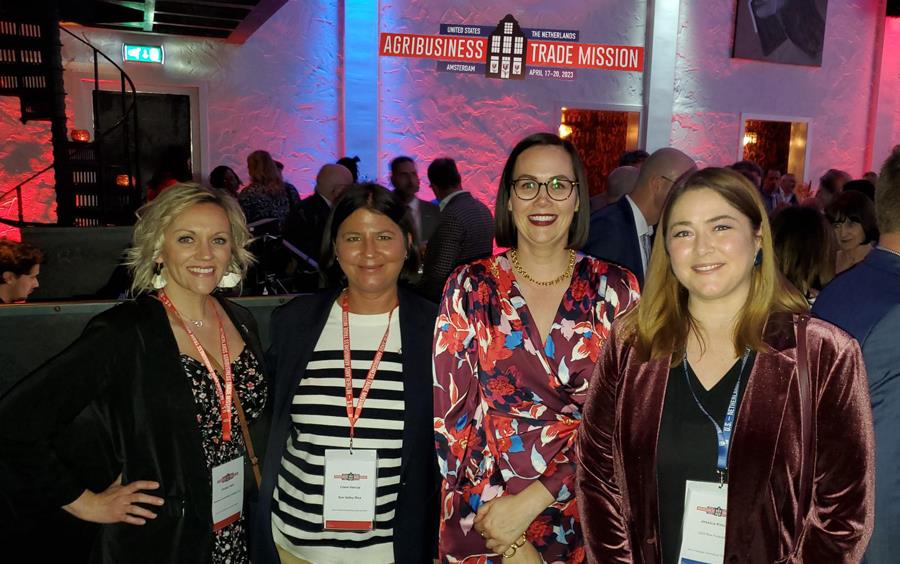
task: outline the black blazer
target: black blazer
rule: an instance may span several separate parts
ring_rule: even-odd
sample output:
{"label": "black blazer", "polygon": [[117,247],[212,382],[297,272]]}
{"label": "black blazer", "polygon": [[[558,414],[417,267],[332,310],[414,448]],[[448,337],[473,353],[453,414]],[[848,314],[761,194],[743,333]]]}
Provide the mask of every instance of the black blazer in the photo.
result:
{"label": "black blazer", "polygon": [[331,208],[324,198],[319,193],[315,192],[301,201],[295,210],[289,215],[286,224],[284,234],[287,240],[302,251],[310,258],[318,262],[322,252],[322,241],[325,236],[325,229],[331,213]]}
{"label": "black blazer", "polygon": [[[179,350],[162,303],[151,297],[145,296],[119,305],[94,317],[72,345],[14,386],[0,401],[0,513],[0,521],[23,519],[73,502],[84,490],[103,491],[121,472],[124,484],[141,479],[160,482],[159,490],[146,492],[166,499],[163,507],[154,509],[158,516],[144,525],[116,524],[100,526],[92,557],[92,562],[148,564],[169,563],[197,564],[210,562],[212,549],[211,486],[191,387],[182,367]],[[253,316],[245,309],[224,299],[219,301],[258,360],[263,359]],[[266,422],[258,419],[250,429],[258,450],[265,447]],[[256,491],[249,462],[245,456],[245,496],[254,498]]]}
{"label": "black blazer", "polygon": [[637,277],[639,285],[643,288],[644,278],[640,245],[638,240],[633,212],[627,198],[623,197],[615,203],[605,207],[591,214],[589,236],[588,243],[581,249],[584,253],[625,267]]}
{"label": "black blazer", "polygon": [[[438,307],[402,287],[399,292],[399,303],[405,406],[400,485],[395,515],[393,542],[396,564],[430,562],[437,556],[438,504],[440,479],[434,445],[432,389],[432,338]],[[290,411],[294,394],[302,378],[340,289],[330,289],[314,294],[299,296],[273,312],[271,327],[271,345],[268,355],[268,363],[274,378],[273,420],[263,471],[262,485],[250,532],[251,559],[254,564],[276,564],[280,562],[272,536],[271,514],[273,494],[292,425]]]}

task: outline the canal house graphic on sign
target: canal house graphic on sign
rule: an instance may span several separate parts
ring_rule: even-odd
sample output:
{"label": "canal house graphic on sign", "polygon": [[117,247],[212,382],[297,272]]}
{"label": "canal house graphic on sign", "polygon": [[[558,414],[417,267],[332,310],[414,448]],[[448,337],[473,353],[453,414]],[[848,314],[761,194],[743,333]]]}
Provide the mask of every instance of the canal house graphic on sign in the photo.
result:
{"label": "canal house graphic on sign", "polygon": [[511,14],[507,14],[504,18],[499,21],[497,26],[489,38],[488,58],[486,68],[486,76],[490,78],[509,79],[524,79],[526,71],[526,38],[516,19]]}

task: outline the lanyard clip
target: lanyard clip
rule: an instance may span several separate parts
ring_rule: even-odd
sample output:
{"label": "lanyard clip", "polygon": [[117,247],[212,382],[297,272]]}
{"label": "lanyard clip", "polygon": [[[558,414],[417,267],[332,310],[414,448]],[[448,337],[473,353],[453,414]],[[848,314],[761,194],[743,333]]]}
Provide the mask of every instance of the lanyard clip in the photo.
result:
{"label": "lanyard clip", "polygon": [[716,472],[718,476],[719,480],[719,487],[721,488],[727,483],[728,479],[728,473],[727,469],[717,469]]}

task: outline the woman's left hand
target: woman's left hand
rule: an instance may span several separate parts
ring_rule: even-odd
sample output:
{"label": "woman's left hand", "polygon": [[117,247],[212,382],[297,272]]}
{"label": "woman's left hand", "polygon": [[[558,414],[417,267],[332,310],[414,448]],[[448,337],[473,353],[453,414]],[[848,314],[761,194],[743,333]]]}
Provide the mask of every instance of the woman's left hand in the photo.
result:
{"label": "woman's left hand", "polygon": [[479,508],[474,523],[475,530],[485,538],[486,546],[495,553],[501,554],[517,541],[539,514],[554,501],[553,497],[540,482],[535,482],[518,494],[504,496],[487,502]]}

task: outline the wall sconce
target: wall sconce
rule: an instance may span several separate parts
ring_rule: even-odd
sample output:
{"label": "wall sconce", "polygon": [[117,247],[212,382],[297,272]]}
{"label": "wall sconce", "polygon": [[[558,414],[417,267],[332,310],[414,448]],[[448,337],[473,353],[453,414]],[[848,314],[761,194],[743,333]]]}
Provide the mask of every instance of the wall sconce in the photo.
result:
{"label": "wall sconce", "polygon": [[569,137],[573,133],[573,129],[569,124],[561,123],[558,130],[559,136],[560,138],[565,139]]}
{"label": "wall sconce", "polygon": [[77,142],[83,142],[85,143],[90,142],[90,134],[88,130],[82,129],[73,129],[70,133],[71,140]]}
{"label": "wall sconce", "polygon": [[743,139],[743,145],[745,146],[749,144],[756,144],[758,139],[757,132],[745,132]]}
{"label": "wall sconce", "polygon": [[132,186],[132,179],[130,175],[124,174],[120,174],[116,176],[116,186],[126,188]]}

